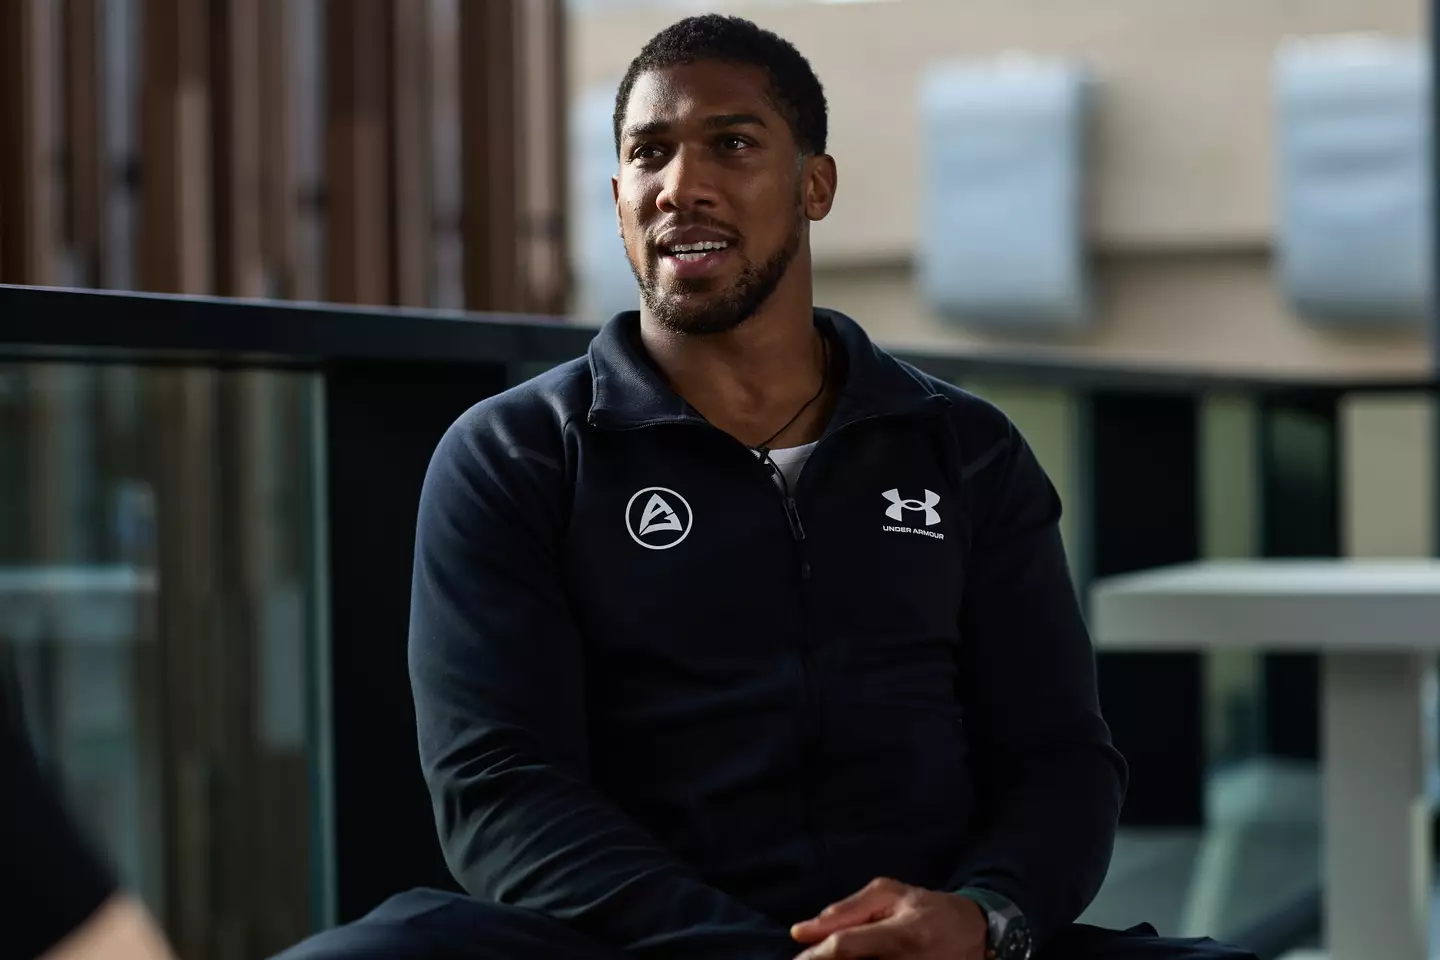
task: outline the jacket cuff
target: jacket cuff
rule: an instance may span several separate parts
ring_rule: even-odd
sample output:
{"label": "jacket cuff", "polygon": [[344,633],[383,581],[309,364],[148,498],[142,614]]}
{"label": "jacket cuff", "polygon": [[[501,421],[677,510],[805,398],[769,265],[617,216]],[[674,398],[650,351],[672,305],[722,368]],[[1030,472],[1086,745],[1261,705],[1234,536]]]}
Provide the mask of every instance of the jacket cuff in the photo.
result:
{"label": "jacket cuff", "polygon": [[1024,918],[1024,913],[1009,897],[988,887],[976,885],[968,885],[954,892],[958,895],[972,900],[988,913],[995,913],[1007,920]]}

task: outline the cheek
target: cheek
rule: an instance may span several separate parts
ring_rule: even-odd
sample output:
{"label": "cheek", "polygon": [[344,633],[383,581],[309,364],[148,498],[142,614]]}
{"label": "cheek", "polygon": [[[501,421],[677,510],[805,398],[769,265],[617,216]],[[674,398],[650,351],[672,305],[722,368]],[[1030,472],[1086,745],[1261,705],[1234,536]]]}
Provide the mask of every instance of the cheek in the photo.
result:
{"label": "cheek", "polygon": [[617,205],[617,215],[620,232],[627,248],[631,247],[639,238],[642,234],[636,205],[622,197]]}
{"label": "cheek", "polygon": [[800,201],[790,189],[766,189],[737,202],[744,220],[751,225],[750,233],[767,248],[776,247],[785,242],[793,231]]}
{"label": "cheek", "polygon": [[645,222],[645,215],[647,208],[647,200],[643,195],[636,193],[621,193],[617,203],[617,213],[623,234],[627,237],[641,233]]}
{"label": "cheek", "polygon": [[747,215],[777,228],[784,224],[788,230],[788,218],[803,205],[803,197],[798,184],[791,180],[775,178],[750,185],[735,195],[735,202]]}

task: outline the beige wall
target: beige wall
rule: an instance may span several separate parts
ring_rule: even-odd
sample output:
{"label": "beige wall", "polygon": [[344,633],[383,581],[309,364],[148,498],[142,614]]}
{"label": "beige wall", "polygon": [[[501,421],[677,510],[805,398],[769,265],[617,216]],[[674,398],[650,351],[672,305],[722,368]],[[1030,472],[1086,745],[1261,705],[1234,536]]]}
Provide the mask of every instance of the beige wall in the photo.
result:
{"label": "beige wall", "polygon": [[[1410,374],[1425,370],[1426,350],[1418,332],[1356,339],[1319,333],[1302,323],[1277,297],[1267,255],[1273,223],[1271,67],[1275,46],[1286,36],[1369,31],[1416,37],[1424,31],[1423,0],[1102,0],[935,0],[774,6],[733,1],[712,6],[742,13],[790,38],[809,57],[826,86],[831,106],[831,149],[839,164],[841,186],[835,213],[814,232],[821,302],[853,311],[885,341],[950,350],[1029,348],[1023,343],[956,329],[931,315],[916,295],[910,277],[919,206],[917,89],[925,64],[956,56],[986,56],[1012,50],[1077,58],[1090,66],[1098,81],[1092,243],[1100,253],[1101,305],[1096,329],[1063,346],[1094,357],[1244,370],[1282,370],[1302,374]],[[651,9],[578,17],[572,31],[572,84],[576,91],[617,78],[645,40],[679,14]]]}
{"label": "beige wall", "polygon": [[1080,357],[1099,361],[1222,372],[1302,376],[1328,374],[1406,376],[1424,374],[1429,356],[1421,334],[1342,336],[1302,323],[1283,303],[1265,252],[1136,254],[1101,257],[1095,265],[1099,322],[1088,332],[1063,338],[1019,339],[956,326],[933,315],[920,296],[907,265],[818,269],[816,276],[816,303],[848,312],[891,346],[923,350]]}
{"label": "beige wall", "polygon": [[[799,4],[781,7],[718,2],[715,7],[733,7],[795,42],[824,81],[831,105],[832,150],[841,170],[841,203],[814,239],[823,259],[894,259],[912,254],[918,204],[916,92],[924,65],[953,56],[991,55],[1009,49],[1079,58],[1093,68],[1099,83],[1095,239],[1105,247],[1221,245],[1264,242],[1272,225],[1270,69],[1274,47],[1286,35],[1373,30],[1418,37],[1423,26],[1420,0],[1099,0],[904,0],[892,3]],[[574,28],[572,82],[578,90],[620,75],[644,41],[677,14],[649,10],[581,18]]]}

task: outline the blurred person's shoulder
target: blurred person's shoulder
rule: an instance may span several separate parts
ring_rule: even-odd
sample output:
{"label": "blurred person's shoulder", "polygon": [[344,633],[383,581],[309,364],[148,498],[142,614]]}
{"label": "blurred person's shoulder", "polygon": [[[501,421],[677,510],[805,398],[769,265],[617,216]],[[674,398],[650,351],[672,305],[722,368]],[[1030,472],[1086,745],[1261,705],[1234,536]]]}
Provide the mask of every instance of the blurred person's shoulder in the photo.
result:
{"label": "blurred person's shoulder", "polygon": [[0,868],[0,889],[7,890],[7,903],[0,915],[0,956],[39,956],[83,926],[118,890],[118,882],[107,860],[98,852],[69,810],[58,786],[43,772],[29,740],[13,679],[0,669],[0,784]]}

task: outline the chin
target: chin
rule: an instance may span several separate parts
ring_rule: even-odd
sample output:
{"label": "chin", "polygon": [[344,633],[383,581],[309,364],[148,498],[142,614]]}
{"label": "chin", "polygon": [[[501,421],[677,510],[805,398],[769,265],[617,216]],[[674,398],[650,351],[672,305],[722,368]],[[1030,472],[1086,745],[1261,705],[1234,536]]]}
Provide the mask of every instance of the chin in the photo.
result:
{"label": "chin", "polygon": [[749,263],[738,275],[680,279],[668,277],[668,282],[641,284],[642,299],[654,320],[663,327],[676,333],[693,336],[716,335],[734,330],[754,316],[777,289],[794,254],[795,246],[790,245],[760,267]]}
{"label": "chin", "polygon": [[669,299],[702,302],[711,299],[718,299],[733,291],[736,284],[734,277],[711,276],[685,279],[672,278],[663,279],[653,287],[657,295]]}
{"label": "chin", "polygon": [[746,310],[729,297],[718,294],[703,296],[692,294],[669,295],[663,294],[647,300],[650,314],[658,324],[676,333],[693,336],[719,335],[734,329],[748,320],[753,311]]}

